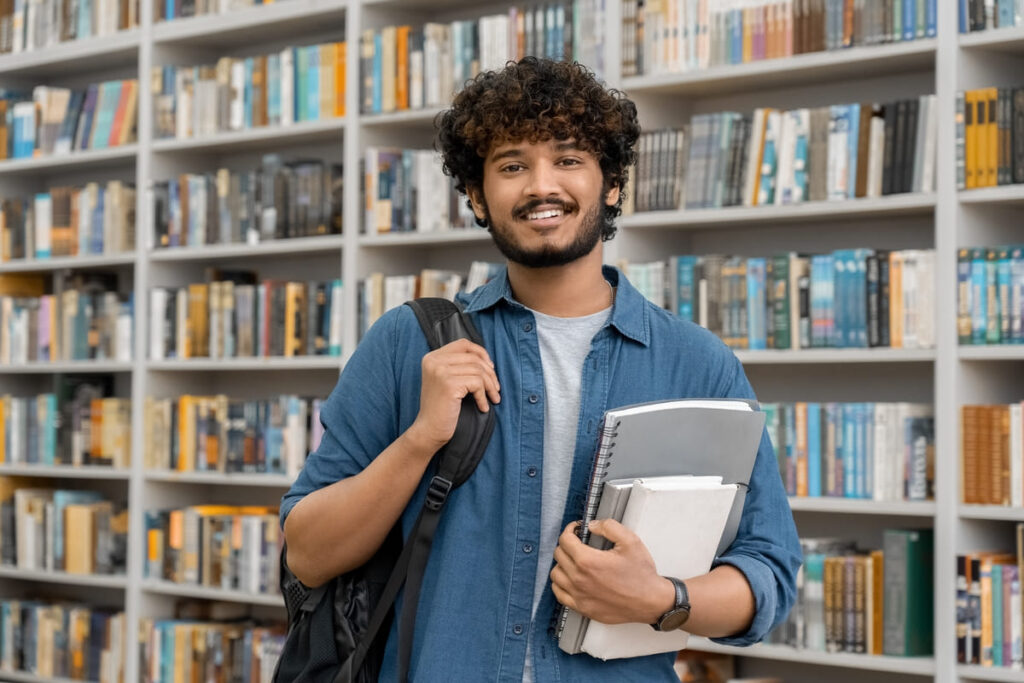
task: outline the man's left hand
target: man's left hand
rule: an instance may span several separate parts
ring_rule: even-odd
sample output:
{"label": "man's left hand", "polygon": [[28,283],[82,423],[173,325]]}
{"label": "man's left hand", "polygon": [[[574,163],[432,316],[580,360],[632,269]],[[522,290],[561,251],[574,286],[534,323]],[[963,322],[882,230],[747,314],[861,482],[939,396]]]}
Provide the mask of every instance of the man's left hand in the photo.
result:
{"label": "man's left hand", "polygon": [[652,623],[674,605],[675,593],[672,583],[659,575],[649,551],[637,535],[615,520],[594,520],[589,525],[590,532],[604,537],[615,544],[610,550],[599,550],[583,544],[574,532],[577,522],[569,524],[561,535],[554,556],[556,564],[550,575],[554,594],[559,602],[587,617],[606,624],[629,623]]}

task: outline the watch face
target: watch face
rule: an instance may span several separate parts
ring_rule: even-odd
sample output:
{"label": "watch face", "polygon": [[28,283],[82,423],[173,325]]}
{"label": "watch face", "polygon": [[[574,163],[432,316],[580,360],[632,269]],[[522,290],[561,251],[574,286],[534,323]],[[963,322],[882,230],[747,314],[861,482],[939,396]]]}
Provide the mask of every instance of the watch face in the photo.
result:
{"label": "watch face", "polygon": [[684,609],[678,609],[670,612],[663,616],[660,623],[660,627],[662,631],[672,631],[681,628],[686,622],[689,616],[689,611]]}

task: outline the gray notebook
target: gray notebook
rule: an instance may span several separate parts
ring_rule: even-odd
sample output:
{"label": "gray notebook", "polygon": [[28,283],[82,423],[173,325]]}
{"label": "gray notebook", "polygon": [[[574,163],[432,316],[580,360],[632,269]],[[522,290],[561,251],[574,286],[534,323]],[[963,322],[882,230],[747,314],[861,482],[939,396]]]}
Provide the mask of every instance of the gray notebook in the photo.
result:
{"label": "gray notebook", "polygon": [[[620,518],[628,498],[628,487],[625,483],[641,477],[680,475],[720,475],[724,484],[740,484],[716,554],[725,551],[735,538],[742,512],[747,488],[766,420],[756,401],[740,399],[683,399],[633,405],[607,411],[604,418],[587,495],[580,533],[583,542],[599,548],[607,547],[603,539],[590,537],[588,523],[599,517]],[[570,654],[578,653],[588,619],[563,606],[559,619],[559,647]],[[602,490],[610,494],[609,500],[602,500]]]}

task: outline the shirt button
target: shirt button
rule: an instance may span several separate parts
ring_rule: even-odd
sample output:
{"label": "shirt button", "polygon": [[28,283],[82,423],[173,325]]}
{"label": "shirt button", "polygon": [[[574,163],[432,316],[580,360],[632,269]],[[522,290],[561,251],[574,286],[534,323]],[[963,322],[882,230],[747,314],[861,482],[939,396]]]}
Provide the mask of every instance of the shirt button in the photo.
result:
{"label": "shirt button", "polygon": [[537,403],[539,399],[538,395],[534,394],[530,394],[528,398],[529,403],[533,404]]}
{"label": "shirt button", "polygon": [[514,625],[512,630],[515,635],[520,635],[522,634],[524,629],[522,625],[518,624],[517,624],[515,625]]}
{"label": "shirt button", "polygon": [[523,545],[523,552],[527,554],[532,553],[532,552],[534,548],[532,544],[527,543]]}
{"label": "shirt button", "polygon": [[527,469],[527,473],[529,477],[536,477],[538,471],[536,467],[531,466]]}
{"label": "shirt button", "polygon": [[531,332],[533,328],[533,324],[529,322],[523,324],[523,331],[528,333]]}

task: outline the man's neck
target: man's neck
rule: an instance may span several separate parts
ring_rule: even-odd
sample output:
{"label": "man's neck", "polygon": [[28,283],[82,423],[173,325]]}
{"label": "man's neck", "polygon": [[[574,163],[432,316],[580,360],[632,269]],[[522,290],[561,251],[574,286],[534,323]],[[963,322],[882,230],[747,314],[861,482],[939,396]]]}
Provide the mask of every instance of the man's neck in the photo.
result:
{"label": "man's neck", "polygon": [[511,288],[515,299],[528,308],[555,317],[580,317],[596,313],[610,307],[613,301],[613,290],[602,274],[602,252],[600,245],[588,255],[569,264],[548,268],[528,268],[512,262],[508,263],[508,275]]}

